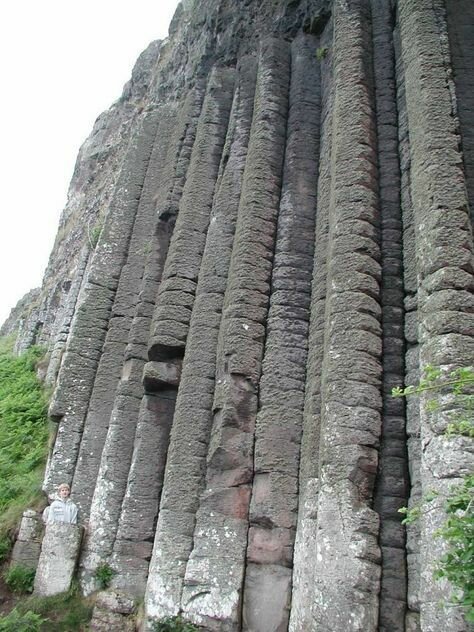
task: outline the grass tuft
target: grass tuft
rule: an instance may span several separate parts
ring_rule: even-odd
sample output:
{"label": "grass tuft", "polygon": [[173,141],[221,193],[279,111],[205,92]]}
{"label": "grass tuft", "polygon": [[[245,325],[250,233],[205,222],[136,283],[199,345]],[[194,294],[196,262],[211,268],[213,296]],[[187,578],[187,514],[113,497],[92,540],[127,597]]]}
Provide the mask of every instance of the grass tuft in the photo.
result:
{"label": "grass tuft", "polygon": [[34,569],[20,565],[13,565],[5,572],[4,577],[6,584],[12,592],[19,593],[30,593],[33,591],[33,587],[35,575],[35,569]]}

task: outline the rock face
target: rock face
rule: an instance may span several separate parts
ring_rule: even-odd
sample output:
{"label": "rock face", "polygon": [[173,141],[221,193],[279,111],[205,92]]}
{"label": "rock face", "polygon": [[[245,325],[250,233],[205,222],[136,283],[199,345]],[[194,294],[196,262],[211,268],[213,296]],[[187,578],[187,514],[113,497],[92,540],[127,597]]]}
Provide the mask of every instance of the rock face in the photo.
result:
{"label": "rock face", "polygon": [[17,566],[15,565],[36,569],[40,555],[42,543],[44,527],[41,515],[37,512],[32,510],[25,510],[23,514],[17,538],[15,542],[11,557],[11,566]]}
{"label": "rock face", "polygon": [[82,535],[82,528],[74,524],[57,522],[46,525],[41,551],[35,577],[34,594],[40,596],[50,596],[66,592],[70,589],[78,557]]}
{"label": "rock face", "polygon": [[[225,632],[466,630],[459,608],[439,605],[450,589],[432,578],[439,549],[432,544],[437,520],[427,519],[404,531],[397,510],[435,488],[442,499],[454,482],[474,468],[472,441],[448,441],[441,435],[448,419],[432,421],[426,401],[392,399],[391,387],[417,381],[420,367],[428,363],[450,369],[472,363],[474,352],[472,233],[469,210],[474,204],[474,2],[435,0],[194,0],[179,4],[167,41],[153,43],[141,56],[119,102],[99,118],[78,159],[60,229],[35,309],[22,321],[18,349],[38,340],[51,349],[47,379],[55,388],[49,414],[59,427],[45,477],[46,492],[66,481],[88,527],[78,567],[84,593],[98,589],[93,573],[100,563],[109,563],[115,571],[111,587],[127,599],[144,598],[146,631],[154,620],[179,614],[205,629]],[[113,629],[125,615],[109,607],[105,598],[95,624]]]}

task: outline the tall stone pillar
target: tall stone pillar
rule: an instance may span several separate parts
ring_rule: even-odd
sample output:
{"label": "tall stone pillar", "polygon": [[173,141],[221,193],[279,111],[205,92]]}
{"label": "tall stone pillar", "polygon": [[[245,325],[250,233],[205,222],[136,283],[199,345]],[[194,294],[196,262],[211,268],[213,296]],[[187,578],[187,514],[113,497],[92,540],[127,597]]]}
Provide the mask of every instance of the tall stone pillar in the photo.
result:
{"label": "tall stone pillar", "polygon": [[[474,356],[474,315],[472,240],[464,167],[460,147],[460,137],[457,123],[455,95],[450,77],[450,64],[444,2],[440,0],[400,0],[399,7],[401,46],[405,75],[407,112],[410,132],[410,154],[412,165],[411,187],[414,219],[418,292],[420,359],[421,367],[431,364],[446,372],[471,364]],[[467,629],[460,610],[449,603],[451,588],[445,581],[434,581],[433,574],[438,560],[445,551],[442,540],[435,540],[435,533],[445,520],[443,506],[445,497],[461,477],[474,470],[472,439],[461,436],[449,439],[443,434],[450,419],[450,411],[443,407],[435,416],[429,412],[429,396],[423,396],[420,403],[421,463],[421,484],[423,494],[433,490],[439,494],[421,520],[420,579],[420,621],[422,630],[432,632],[443,630],[458,632]]]}

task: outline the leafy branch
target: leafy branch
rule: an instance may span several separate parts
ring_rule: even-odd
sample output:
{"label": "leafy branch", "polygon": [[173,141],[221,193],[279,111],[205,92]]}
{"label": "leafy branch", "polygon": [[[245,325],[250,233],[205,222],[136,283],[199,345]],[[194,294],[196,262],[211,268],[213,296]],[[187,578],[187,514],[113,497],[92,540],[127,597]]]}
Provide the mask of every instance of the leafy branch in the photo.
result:
{"label": "leafy branch", "polygon": [[[461,484],[452,487],[443,505],[446,519],[442,527],[435,532],[435,536],[444,539],[448,546],[448,550],[440,559],[434,574],[436,579],[444,578],[450,582],[453,587],[460,591],[451,597],[451,601],[464,607],[467,621],[474,623],[474,474],[466,476]],[[424,368],[423,376],[418,385],[411,385],[404,388],[398,387],[392,390],[393,397],[405,397],[430,392],[435,393],[440,397],[427,401],[427,411],[432,413],[440,409],[442,405],[440,398],[448,394],[456,409],[447,412],[451,419],[444,433],[448,439],[459,435],[474,438],[474,371],[472,367],[462,367],[447,373],[438,368],[429,365]],[[439,504],[428,506],[439,495],[435,490],[424,495],[421,501],[409,509],[403,506],[398,511],[405,516],[401,523],[407,525],[413,523],[430,511],[439,510]]]}

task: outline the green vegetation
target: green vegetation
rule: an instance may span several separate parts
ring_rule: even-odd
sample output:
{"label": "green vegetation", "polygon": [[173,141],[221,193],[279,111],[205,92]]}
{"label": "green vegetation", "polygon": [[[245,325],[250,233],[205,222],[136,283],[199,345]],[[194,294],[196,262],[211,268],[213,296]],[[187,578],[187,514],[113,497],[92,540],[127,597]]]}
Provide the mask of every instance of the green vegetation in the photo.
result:
{"label": "green vegetation", "polygon": [[0,561],[7,556],[11,546],[12,535],[21,517],[23,510],[28,507],[37,507],[42,503],[41,484],[46,456],[48,435],[47,414],[47,397],[36,375],[36,367],[43,354],[41,349],[33,347],[20,357],[14,356],[12,352],[13,340],[2,338],[0,342]]}
{"label": "green vegetation", "polygon": [[0,618],[0,632],[41,632],[42,626],[45,622],[43,618],[34,612],[28,611],[24,613],[20,613],[17,608],[16,608],[7,615]]}
{"label": "green vegetation", "polygon": [[[92,604],[88,601],[83,599],[76,584],[66,593],[49,597],[39,597],[31,596],[20,602],[12,612],[4,618],[0,618],[0,632],[17,632],[17,629],[34,632],[71,632],[84,630],[92,615]],[[36,627],[17,627],[24,617],[25,624],[31,620],[31,626],[36,623]]]}
{"label": "green vegetation", "polygon": [[199,628],[190,623],[185,621],[179,616],[164,619],[153,623],[153,632],[198,632]]}
{"label": "green vegetation", "polygon": [[[444,539],[448,546],[448,551],[440,558],[435,574],[435,578],[446,578],[456,590],[451,599],[453,603],[460,604],[464,609],[467,622],[474,622],[474,473],[465,477],[460,485],[453,486],[444,502],[444,510],[446,514],[446,520],[441,528],[436,532],[436,536]],[[428,365],[424,370],[423,378],[418,385],[393,389],[392,393],[395,398],[430,392],[434,397],[427,402],[428,411],[434,414],[443,408],[448,411],[451,420],[445,431],[446,440],[459,435],[474,438],[474,371],[472,367],[463,367],[446,374],[437,368]],[[425,495],[420,503],[411,508],[402,507],[399,511],[406,516],[402,524],[409,524],[417,520],[427,512],[433,510],[430,505],[439,495],[434,491]]]}
{"label": "green vegetation", "polygon": [[105,562],[98,565],[94,572],[94,576],[101,590],[103,590],[109,587],[115,573],[114,569],[107,563]]}
{"label": "green vegetation", "polygon": [[88,236],[90,245],[93,250],[96,247],[103,229],[103,220],[99,219],[95,225],[90,229],[88,229]]}
{"label": "green vegetation", "polygon": [[316,57],[318,61],[321,61],[326,58],[326,57],[328,53],[328,49],[325,47],[320,47],[316,49]]}
{"label": "green vegetation", "polygon": [[153,248],[152,243],[151,241],[146,241],[148,242],[145,242],[142,248],[142,254],[145,256],[147,256],[152,252]]}
{"label": "green vegetation", "polygon": [[4,578],[6,584],[12,592],[19,593],[31,593],[33,589],[35,574],[35,570],[31,568],[20,565],[13,565],[5,573]]}

